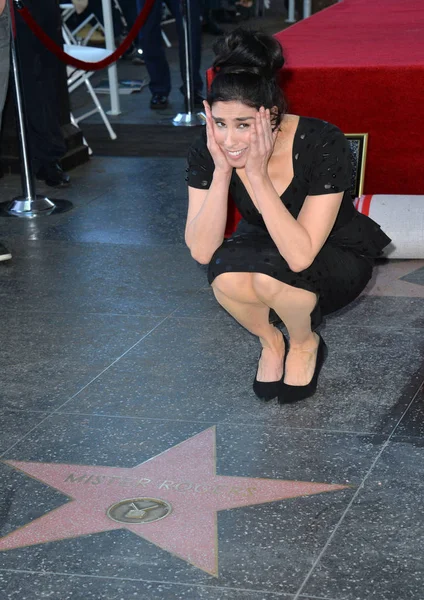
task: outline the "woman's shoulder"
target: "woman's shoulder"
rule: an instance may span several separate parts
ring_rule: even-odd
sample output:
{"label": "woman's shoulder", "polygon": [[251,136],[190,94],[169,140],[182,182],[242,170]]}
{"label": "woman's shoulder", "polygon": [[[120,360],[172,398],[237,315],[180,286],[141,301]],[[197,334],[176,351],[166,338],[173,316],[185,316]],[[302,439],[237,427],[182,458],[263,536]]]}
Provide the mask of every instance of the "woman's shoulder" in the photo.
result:
{"label": "woman's shoulder", "polygon": [[305,136],[301,139],[305,139],[307,136],[319,140],[323,138],[344,138],[344,134],[339,127],[325,120],[312,117],[303,116],[299,116],[298,134]]}
{"label": "woman's shoulder", "polygon": [[211,155],[207,147],[206,131],[204,129],[201,134],[196,139],[189,148],[187,158],[187,175],[186,180],[189,186],[202,189],[208,189],[211,183],[215,166]]}

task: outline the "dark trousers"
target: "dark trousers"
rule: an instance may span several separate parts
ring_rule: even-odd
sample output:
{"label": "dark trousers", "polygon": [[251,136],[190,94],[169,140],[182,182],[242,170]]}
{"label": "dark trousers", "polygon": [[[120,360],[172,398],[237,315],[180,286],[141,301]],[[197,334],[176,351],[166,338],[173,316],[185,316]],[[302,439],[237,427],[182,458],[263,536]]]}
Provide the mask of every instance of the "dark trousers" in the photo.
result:
{"label": "dark trousers", "polygon": [[[143,56],[150,79],[150,90],[152,94],[168,96],[171,89],[171,81],[169,67],[165,52],[164,43],[162,38],[160,25],[162,10],[162,4],[161,0],[155,0],[150,14],[141,31],[141,43],[143,51]],[[201,49],[201,15],[202,9],[201,0],[191,0],[191,26],[192,48],[193,82],[195,92],[202,92],[203,82],[200,73]],[[179,42],[179,57],[182,82],[182,91],[185,92],[186,82],[184,31],[180,7],[180,0],[167,0],[167,4],[176,20],[176,24]],[[138,0],[140,9],[144,6],[144,0]]]}
{"label": "dark trousers", "polygon": [[0,127],[1,129],[2,115],[6,99],[8,87],[9,77],[10,49],[9,9],[9,8],[6,2],[5,8],[0,17]]}
{"label": "dark trousers", "polygon": [[[58,59],[44,47],[32,33],[19,14],[15,10],[17,35],[16,39],[21,73],[28,129],[28,137],[31,155],[36,170],[44,163],[50,163],[61,158],[66,152],[66,148],[60,125],[60,107],[58,82],[60,77],[60,64]],[[25,4],[46,33],[55,40],[58,44],[62,45],[61,24],[57,17],[56,0],[26,0]]]}

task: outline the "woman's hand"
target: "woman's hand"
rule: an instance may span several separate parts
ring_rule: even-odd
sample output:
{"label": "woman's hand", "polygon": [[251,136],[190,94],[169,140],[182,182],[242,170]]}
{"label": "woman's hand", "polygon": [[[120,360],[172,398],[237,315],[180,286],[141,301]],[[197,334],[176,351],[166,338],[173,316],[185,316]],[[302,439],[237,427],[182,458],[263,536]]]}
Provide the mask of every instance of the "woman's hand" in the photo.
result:
{"label": "woman's hand", "polygon": [[273,133],[269,109],[265,110],[262,106],[256,114],[256,121],[251,126],[250,146],[245,167],[245,171],[248,178],[255,177],[264,177],[268,174],[267,170],[269,160],[272,155],[276,138],[278,133],[278,127]]}
{"label": "woman's hand", "polygon": [[227,159],[224,153],[221,149],[216,141],[214,133],[213,122],[210,106],[206,100],[203,103],[205,109],[206,117],[207,146],[215,165],[215,170],[222,171],[220,172],[228,173],[232,172],[232,168]]}

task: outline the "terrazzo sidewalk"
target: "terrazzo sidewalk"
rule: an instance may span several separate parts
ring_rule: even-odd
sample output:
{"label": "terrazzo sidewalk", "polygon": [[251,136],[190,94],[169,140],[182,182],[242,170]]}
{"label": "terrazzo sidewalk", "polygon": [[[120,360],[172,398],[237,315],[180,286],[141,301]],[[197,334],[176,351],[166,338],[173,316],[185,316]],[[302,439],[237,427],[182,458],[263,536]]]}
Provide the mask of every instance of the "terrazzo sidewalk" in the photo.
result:
{"label": "terrazzo sidewalk", "polygon": [[[365,293],[349,307],[326,319],[322,334],[330,349],[315,397],[291,407],[260,403],[251,390],[258,352],[258,342],[220,309],[207,285],[205,269],[192,261],[183,239],[186,199],[183,158],[96,158],[72,172],[72,188],[59,194],[75,204],[70,213],[31,220],[0,219],[0,240],[12,250],[13,259],[0,264],[0,305],[2,309],[0,475],[0,598],[26,600],[117,600],[121,599],[162,600],[423,600],[424,581],[422,500],[424,489],[423,361],[424,349],[424,261],[382,261]],[[0,181],[1,200],[8,200],[19,192],[19,178],[9,175]]]}

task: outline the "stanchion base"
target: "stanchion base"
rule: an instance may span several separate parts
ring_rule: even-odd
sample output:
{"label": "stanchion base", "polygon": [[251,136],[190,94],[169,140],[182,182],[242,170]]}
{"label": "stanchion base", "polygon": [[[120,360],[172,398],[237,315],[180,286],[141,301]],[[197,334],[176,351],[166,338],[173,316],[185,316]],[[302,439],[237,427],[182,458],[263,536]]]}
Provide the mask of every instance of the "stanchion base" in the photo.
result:
{"label": "stanchion base", "polygon": [[205,125],[206,121],[206,115],[202,111],[198,113],[181,113],[177,114],[172,121],[174,126],[182,126],[189,127],[194,126]]}
{"label": "stanchion base", "polygon": [[8,202],[4,202],[0,204],[0,217],[9,217],[32,218],[65,212],[73,208],[73,204],[69,201],[65,200],[51,199],[41,195],[36,195],[35,198],[30,199],[25,197],[17,197]]}

